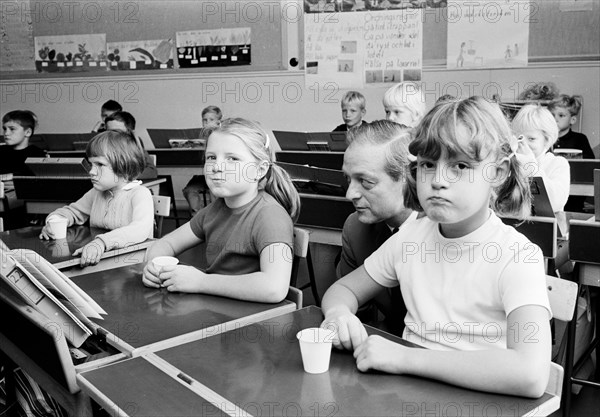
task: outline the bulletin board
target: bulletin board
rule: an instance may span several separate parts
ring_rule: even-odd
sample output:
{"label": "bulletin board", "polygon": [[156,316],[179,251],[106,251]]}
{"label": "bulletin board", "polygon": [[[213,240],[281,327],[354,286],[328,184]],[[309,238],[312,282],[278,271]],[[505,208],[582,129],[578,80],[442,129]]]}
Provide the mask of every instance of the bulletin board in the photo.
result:
{"label": "bulletin board", "polygon": [[[2,1],[2,31],[11,30],[9,39],[2,47],[2,64],[0,72],[4,76],[27,78],[42,78],[50,75],[36,72],[32,62],[29,68],[26,63],[35,56],[32,39],[39,36],[106,33],[106,42],[123,42],[144,39],[175,39],[177,31],[247,27],[251,30],[252,58],[250,65],[192,69],[177,68],[162,71],[172,73],[209,72],[253,72],[285,70],[283,32],[288,24],[299,28],[300,55],[302,55],[303,24],[289,19],[288,15],[295,16],[283,10],[285,2],[277,0],[242,1],[230,0],[208,0],[130,1],[126,0],[62,2],[31,0]],[[533,0],[529,11],[524,10],[520,18],[530,19],[529,62],[544,62],[594,60],[600,59],[600,1],[590,1],[592,11],[561,11],[561,5],[570,0]],[[423,66],[446,66],[447,16],[441,8],[424,10],[423,37]],[[140,71],[122,71],[119,75],[140,75]],[[16,21],[10,27],[5,24],[9,17]],[[15,6],[18,12],[29,11],[21,16],[15,15]],[[16,64],[11,66],[7,59],[14,59]],[[101,74],[94,72],[86,75],[96,76]],[[153,74],[158,71],[146,71]]]}
{"label": "bulletin board", "polygon": [[[239,1],[187,0],[149,1],[105,0],[100,1],[86,0],[75,2],[55,2],[35,0],[2,1],[2,14],[9,18],[19,20],[30,25],[32,37],[106,33],[106,43],[159,39],[170,39],[175,40],[177,32],[209,29],[250,28],[251,35],[252,57],[250,64],[242,66],[189,69],[179,68],[167,71],[182,73],[193,71],[212,72],[243,71],[254,72],[259,71],[280,70],[284,68],[282,61],[282,26],[281,5],[279,1],[263,1],[247,2]],[[33,50],[33,44],[26,41],[27,32],[23,30],[17,31],[15,25],[2,28],[11,30],[12,39],[9,46],[17,47],[17,40],[21,40],[18,48],[22,48],[29,43],[31,50],[22,54],[32,58],[29,71],[32,77],[43,77],[49,74],[36,73],[33,58],[38,52]],[[119,75],[140,74],[139,71],[122,71]],[[4,49],[2,58],[9,56],[17,57],[17,52],[7,55]],[[78,73],[79,76],[85,75],[96,76],[101,74],[96,73]],[[24,72],[22,63],[13,70]],[[10,69],[5,64],[3,73]]]}

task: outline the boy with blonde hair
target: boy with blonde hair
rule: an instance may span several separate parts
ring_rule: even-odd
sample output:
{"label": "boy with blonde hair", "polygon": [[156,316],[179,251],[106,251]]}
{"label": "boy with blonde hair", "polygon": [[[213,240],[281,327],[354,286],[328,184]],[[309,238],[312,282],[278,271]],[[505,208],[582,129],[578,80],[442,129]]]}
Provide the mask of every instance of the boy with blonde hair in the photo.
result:
{"label": "boy with blonde hair", "polygon": [[336,127],[333,131],[347,131],[354,127],[357,127],[364,123],[366,123],[362,119],[366,113],[366,99],[360,92],[354,91],[348,91],[342,98],[341,103],[342,115],[344,123]]}
{"label": "boy with blonde hair", "polygon": [[419,85],[412,82],[403,82],[395,85],[388,89],[385,94],[383,100],[383,104],[386,115],[386,119],[409,127],[413,127],[417,126],[426,113],[426,104],[424,95]]}
{"label": "boy with blonde hair", "polygon": [[542,177],[554,212],[563,211],[569,195],[570,187],[570,169],[568,161],[560,156],[556,156],[549,151],[558,138],[559,131],[553,115],[547,108],[534,104],[529,104],[522,107],[512,121],[512,130],[518,138],[516,153],[524,162],[525,169],[530,176]]}

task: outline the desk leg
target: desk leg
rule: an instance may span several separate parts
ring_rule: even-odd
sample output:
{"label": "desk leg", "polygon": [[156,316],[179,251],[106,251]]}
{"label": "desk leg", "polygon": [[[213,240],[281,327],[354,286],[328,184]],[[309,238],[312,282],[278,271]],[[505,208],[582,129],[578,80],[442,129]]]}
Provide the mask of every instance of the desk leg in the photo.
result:
{"label": "desk leg", "polygon": [[562,397],[563,417],[570,417],[572,383],[574,359],[574,353],[576,329],[576,317],[573,317],[573,319],[567,323],[567,338],[566,359],[564,372],[563,393]]}

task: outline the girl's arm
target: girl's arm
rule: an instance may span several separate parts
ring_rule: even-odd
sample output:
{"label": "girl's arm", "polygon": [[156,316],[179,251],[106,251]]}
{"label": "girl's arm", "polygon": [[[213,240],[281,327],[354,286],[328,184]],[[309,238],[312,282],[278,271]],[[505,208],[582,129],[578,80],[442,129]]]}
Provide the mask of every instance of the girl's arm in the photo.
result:
{"label": "girl's arm", "polygon": [[552,208],[554,212],[563,211],[565,205],[568,199],[570,191],[570,167],[568,161],[562,157],[557,157],[552,160],[552,165],[544,167],[540,165],[539,175],[543,178],[544,182]]}
{"label": "girl's arm", "polygon": [[207,274],[192,267],[182,266],[163,267],[160,277],[162,283],[169,291],[194,292],[221,296],[249,301],[269,303],[276,303],[282,301],[287,294],[289,286],[292,266],[293,255],[292,250],[286,243],[275,243],[265,247],[260,254],[260,271],[241,275]]}
{"label": "girl's arm", "polygon": [[364,267],[360,267],[334,283],[323,296],[322,307],[325,317],[321,327],[334,329],[337,333],[333,342],[335,347],[351,350],[355,349],[367,339],[367,334],[363,325],[355,315],[360,306],[375,296],[384,287],[371,278]]}
{"label": "girl's arm", "polygon": [[371,336],[354,351],[358,369],[362,371],[373,369],[396,374],[410,374],[439,380],[470,389],[537,398],[543,394],[548,382],[551,352],[551,336],[547,309],[536,305],[526,305],[516,309],[509,314],[508,321],[507,349],[501,349],[470,351],[444,351],[414,348],[409,348],[376,336]]}
{"label": "girl's arm", "polygon": [[101,240],[104,244],[107,250],[124,247],[145,241],[153,236],[154,211],[152,195],[146,187],[139,186],[129,192],[131,193],[132,218],[129,224],[98,236],[96,238]]}
{"label": "girl's arm", "polygon": [[[89,218],[93,203],[97,194],[96,189],[91,189],[78,200],[67,206],[62,207],[50,213],[45,219],[45,223],[53,216],[61,216],[67,218],[69,227],[75,225],[75,224],[80,225],[84,224]],[[54,237],[47,226],[45,224],[40,235],[40,238],[45,239],[53,239]]]}
{"label": "girl's arm", "polygon": [[151,245],[147,251],[145,256],[146,266],[144,267],[142,281],[147,286],[157,288],[161,286],[162,280],[158,277],[159,273],[154,267],[151,261],[154,258],[160,256],[176,256],[186,250],[203,242],[193,232],[188,222],[160,239]]}

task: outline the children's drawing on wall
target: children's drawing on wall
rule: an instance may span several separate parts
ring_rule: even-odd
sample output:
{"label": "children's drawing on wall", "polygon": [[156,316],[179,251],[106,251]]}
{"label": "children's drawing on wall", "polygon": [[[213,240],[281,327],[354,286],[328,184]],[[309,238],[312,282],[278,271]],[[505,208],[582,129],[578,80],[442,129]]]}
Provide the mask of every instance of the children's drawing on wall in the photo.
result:
{"label": "children's drawing on wall", "polygon": [[480,68],[521,67],[526,66],[528,61],[528,51],[529,25],[526,19],[518,19],[517,12],[528,10],[529,4],[527,0],[513,0],[509,2],[499,2],[490,7],[488,3],[466,3],[459,1],[449,1],[448,17],[447,68]]}
{"label": "children's drawing on wall", "polygon": [[354,72],[354,61],[352,60],[338,60],[338,72]]}
{"label": "children's drawing on wall", "polygon": [[106,34],[84,34],[82,35],[73,35],[39,36],[34,38],[35,60],[35,64],[37,72],[60,72],[106,70],[107,66],[106,55]]}
{"label": "children's drawing on wall", "polygon": [[447,0],[304,0],[304,7],[305,13],[357,12],[369,11],[390,10],[423,9],[426,8],[441,8],[447,6]]}
{"label": "children's drawing on wall", "polygon": [[147,40],[120,42],[107,42],[107,57],[110,69],[129,70],[154,69],[164,69],[173,68],[173,52],[174,42],[170,39],[161,39],[157,40]]}
{"label": "children's drawing on wall", "polygon": [[422,77],[422,73],[421,69],[407,69],[403,70],[403,77],[402,81],[404,82],[411,81],[415,82],[417,81],[421,81]]}
{"label": "children's drawing on wall", "polygon": [[306,73],[309,74],[318,74],[318,62],[314,61],[312,61],[306,63]]}
{"label": "children's drawing on wall", "polygon": [[460,46],[460,49],[459,54],[456,61],[456,67],[458,68],[463,67],[464,61],[465,48],[466,44],[465,42],[462,42]]}
{"label": "children's drawing on wall", "polygon": [[176,32],[176,48],[179,67],[186,68],[216,66],[247,65],[251,64],[251,29],[247,27],[237,28],[196,30],[180,32]]}
{"label": "children's drawing on wall", "polygon": [[368,84],[382,83],[383,81],[383,71],[381,70],[370,70],[365,72],[365,83]]}
{"label": "children's drawing on wall", "polygon": [[339,51],[343,54],[355,54],[357,51],[357,42],[355,41],[342,41],[341,44],[341,51]]}
{"label": "children's drawing on wall", "polygon": [[394,70],[385,70],[384,73],[383,82],[388,83],[398,83],[402,81],[402,70],[396,69]]}

